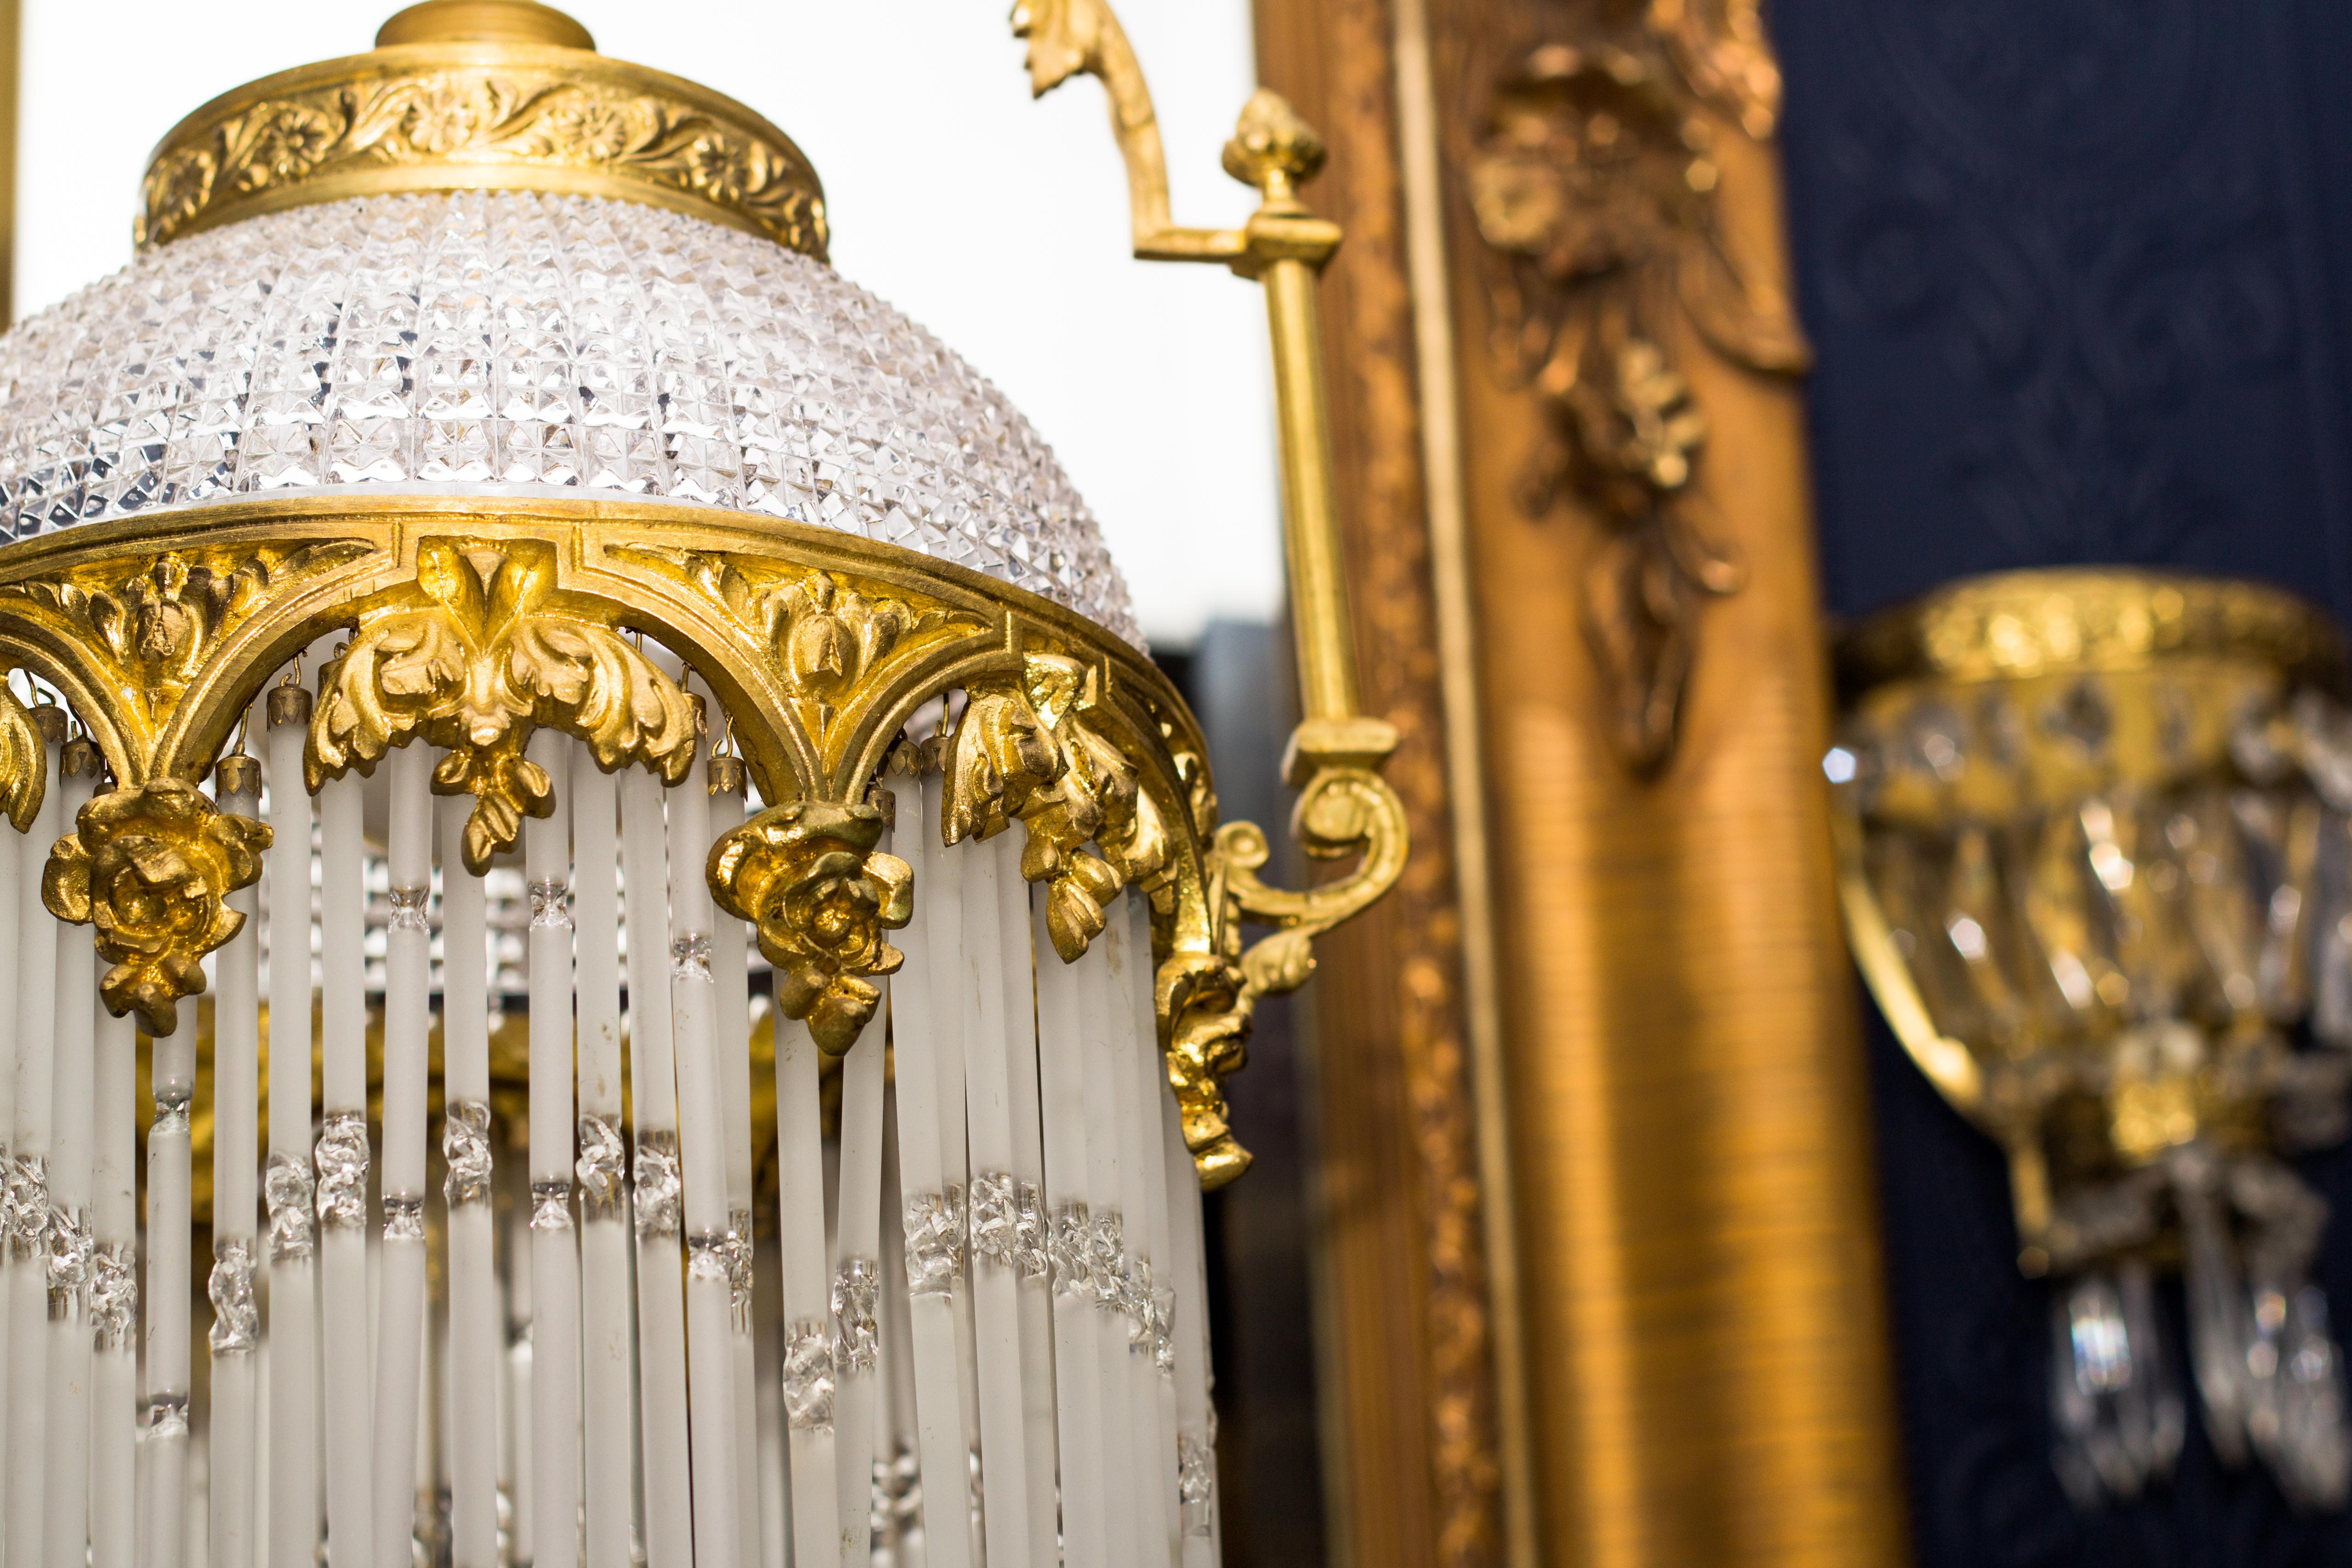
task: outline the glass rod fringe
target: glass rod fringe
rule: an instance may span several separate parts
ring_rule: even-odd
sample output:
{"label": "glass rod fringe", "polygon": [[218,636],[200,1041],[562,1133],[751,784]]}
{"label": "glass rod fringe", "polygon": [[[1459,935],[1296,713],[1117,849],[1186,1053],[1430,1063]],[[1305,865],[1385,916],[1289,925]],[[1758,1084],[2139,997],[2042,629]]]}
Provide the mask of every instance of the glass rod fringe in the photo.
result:
{"label": "glass rod fringe", "polygon": [[439,822],[442,873],[445,1198],[447,1209],[450,1334],[451,1552],[454,1568],[499,1568],[500,1450],[498,1401],[503,1363],[505,1310],[495,1263],[488,1026],[489,1000],[486,898],[482,880],[465,870],[461,856],[470,798],[462,796],[442,805]]}
{"label": "glass rod fringe", "polygon": [[[209,1106],[197,1103],[195,998],[156,1048],[145,1221],[133,1214],[132,1024],[103,1010],[88,934],[61,932],[41,910],[32,932],[18,843],[0,837],[0,922],[20,923],[16,1016],[1,1022],[8,1140],[2,1359],[12,1385],[39,1391],[28,1421],[11,1399],[5,1485],[20,1487],[29,1456],[42,1505],[30,1560],[37,1568],[174,1568],[190,1529],[213,1568],[315,1568],[323,1533],[363,1545],[366,1568],[410,1568],[421,1551],[458,1568],[1212,1568],[1216,1545],[1197,1181],[1153,1033],[1149,909],[1135,894],[1107,909],[1108,928],[1077,963],[1066,964],[1043,924],[1044,896],[1021,873],[1023,831],[942,846],[937,777],[904,784],[885,848],[913,861],[916,907],[874,1019],[837,1063],[819,1050],[805,1024],[771,1012],[778,1139],[773,1240],[755,1240],[754,994],[750,929],[712,909],[705,873],[710,845],[744,825],[740,762],[714,758],[708,773],[666,787],[639,767],[606,774],[579,742],[542,730],[529,744],[553,789],[553,811],[525,818],[517,854],[478,879],[461,867],[470,797],[435,805],[435,754],[422,740],[392,749],[373,775],[301,787],[308,701],[299,691],[268,699],[266,765],[227,758],[215,787],[222,809],[265,816],[276,833],[265,884],[230,895],[248,917],[209,963],[215,1079]],[[189,1135],[193,1114],[213,1119],[210,1401],[192,1432]],[[443,1096],[438,1199],[426,1189],[437,1000]],[[46,808],[59,826],[98,782],[67,767]],[[310,1039],[314,944],[324,1072],[316,1101],[305,1047]],[[528,1023],[528,1079],[496,1043]],[[381,1027],[381,1085],[371,1081],[370,1031]],[[26,1213],[37,1215],[37,1251],[21,1258]],[[268,1021],[266,1161],[260,1055]],[[28,1321],[30,1384],[16,1384]]]}
{"label": "glass rod fringe", "polygon": [[942,1091],[941,1039],[953,1026],[955,922],[948,918],[940,868],[946,858],[929,825],[938,822],[941,790],[935,775],[920,783],[922,829],[907,836],[917,898],[910,924],[894,939],[907,956],[892,984],[897,1075],[896,1110],[913,1384],[919,1472],[933,1480],[923,1502],[924,1549],[929,1568],[966,1568],[972,1559],[962,1510],[966,1440],[955,1322],[964,1242],[961,1093],[950,1101]]}
{"label": "glass rod fringe", "polygon": [[[94,1048],[92,1240],[88,1312],[93,1361],[90,1382],[91,1415],[88,1542],[89,1568],[134,1568],[137,1509],[121,1504],[136,1497],[138,1373],[137,1211],[136,1026],[131,1018],[111,1016],[94,994],[89,997]],[[215,1385],[216,1422],[222,1389]]]}
{"label": "glass rod fringe", "polygon": [[[16,1084],[19,1057],[20,1016],[17,1007],[0,1005],[0,1510],[7,1506],[13,1469],[8,1458],[13,1407],[9,1397],[12,1342],[13,1301],[18,1272],[16,1207],[12,1188],[18,1178],[13,1152],[16,1134]],[[0,822],[0,997],[20,997],[18,959],[22,892],[20,880],[23,860],[31,855],[28,840],[9,823]],[[0,1554],[5,1552],[9,1532],[5,1520],[0,1520]]]}
{"label": "glass rod fringe", "polygon": [[691,1484],[688,1473],[685,1314],[679,1285],[683,1218],[671,1008],[669,1005],[667,842],[661,783],[648,772],[632,769],[621,776],[622,861],[625,892],[631,1100],[635,1120],[633,1192],[639,1323],[638,1353],[643,1466],[644,1541],[650,1568],[694,1568]]}
{"label": "glass rod fringe", "polygon": [[965,1106],[969,1133],[970,1277],[978,1387],[987,1561],[1033,1564],[1024,1408],[1024,1383],[1039,1373],[1024,1365],[1018,1280],[1013,1268],[1016,1215],[1003,961],[998,891],[1002,845],[1015,842],[1009,833],[994,842],[971,844],[949,852],[961,865],[961,962],[956,968],[962,995]]}

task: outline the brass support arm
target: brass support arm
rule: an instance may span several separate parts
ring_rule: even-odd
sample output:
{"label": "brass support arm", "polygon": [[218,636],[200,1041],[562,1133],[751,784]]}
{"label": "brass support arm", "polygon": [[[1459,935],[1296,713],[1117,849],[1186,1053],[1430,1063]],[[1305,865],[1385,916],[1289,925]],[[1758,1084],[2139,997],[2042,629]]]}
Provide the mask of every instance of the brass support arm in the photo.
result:
{"label": "brass support arm", "polygon": [[1033,93],[1040,96],[1077,73],[1096,75],[1105,86],[1129,180],[1134,252],[1139,258],[1220,262],[1265,288],[1273,352],[1284,498],[1285,533],[1304,721],[1293,738],[1284,771],[1291,785],[1303,788],[1318,764],[1368,766],[1394,750],[1393,727],[1360,714],[1331,458],[1317,288],[1319,273],[1341,242],[1339,226],[1309,212],[1296,192],[1321,168],[1327,153],[1318,137],[1277,93],[1261,88],[1244,107],[1222,158],[1227,174],[1261,192],[1262,205],[1243,227],[1232,231],[1181,227],[1172,223],[1163,149],[1152,103],[1139,64],[1107,0],[1018,0],[1011,18],[1015,35],[1026,40]]}
{"label": "brass support arm", "polygon": [[1303,721],[1291,739],[1284,767],[1286,783],[1302,790],[1318,771],[1328,766],[1377,766],[1397,744],[1392,726],[1360,714],[1337,506],[1319,324],[1318,274],[1340,243],[1339,226],[1308,213],[1294,193],[1323,163],[1324,147],[1277,94],[1261,89],[1245,108],[1223,159],[1228,173],[1261,190],[1263,204],[1241,232],[1244,248],[1230,264],[1237,274],[1257,278],[1265,290],[1273,353],[1283,488],[1283,518]]}
{"label": "brass support arm", "polygon": [[1012,14],[1013,31],[1029,43],[1028,65],[1034,96],[1041,97],[1075,74],[1092,74],[1103,82],[1108,99],[1114,133],[1125,162],[1129,190],[1135,256],[1146,259],[1224,261],[1240,256],[1244,242],[1239,231],[1180,227],[1172,223],[1163,148],[1151,100],[1136,58],[1116,16],[1102,0],[1018,0]]}
{"label": "brass support arm", "polygon": [[[1357,858],[1348,875],[1297,893],[1267,886],[1255,875],[1268,855],[1264,835],[1251,824],[1229,824],[1215,838],[1214,955],[1165,954],[1160,977],[1162,1026],[1188,1138],[1210,1185],[1234,1178],[1248,1163],[1226,1127],[1217,1081],[1234,1066],[1256,997],[1297,989],[1313,971],[1311,939],[1377,900],[1400,875],[1408,843],[1403,806],[1377,771],[1398,744],[1393,725],[1360,712],[1335,487],[1318,301],[1319,273],[1341,243],[1339,226],[1309,212],[1297,194],[1325,161],[1322,142],[1279,95],[1261,88],[1244,107],[1222,160],[1226,172],[1260,191],[1260,207],[1239,230],[1176,226],[1171,215],[1163,147],[1143,75],[1107,0],[1017,0],[1012,26],[1026,42],[1033,92],[1041,95],[1077,73],[1102,79],[1128,174],[1135,253],[1139,258],[1219,262],[1264,287],[1271,337],[1282,475],[1286,552],[1303,718],[1287,745],[1283,775],[1299,794],[1293,830],[1303,849],[1318,858]],[[1239,929],[1245,921],[1275,930],[1244,952]]]}

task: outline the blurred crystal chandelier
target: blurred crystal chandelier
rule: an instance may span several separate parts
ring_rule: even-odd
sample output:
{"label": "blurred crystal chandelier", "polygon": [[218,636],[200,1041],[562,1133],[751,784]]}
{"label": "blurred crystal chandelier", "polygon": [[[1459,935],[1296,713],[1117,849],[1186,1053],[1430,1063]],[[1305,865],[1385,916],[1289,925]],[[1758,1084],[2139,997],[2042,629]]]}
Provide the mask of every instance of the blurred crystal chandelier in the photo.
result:
{"label": "blurred crystal chandelier", "polygon": [[2297,1507],[2338,1510],[2352,1489],[2342,1356],[2310,1272],[2328,1206],[2281,1157],[2341,1141],[2352,1065],[2352,726],[2342,640],[2324,617],[2283,592],[2237,583],[2105,571],[2023,573],[1963,583],[1862,625],[1840,650],[1848,715],[1828,767],[1837,797],[1848,925],[1864,973],[1902,1044],[1945,1098],[2006,1148],[2023,1271],[2054,1279],[2052,1403],[2060,1478],[2083,1507],[2133,1494],[2169,1473],[2185,1440],[2186,1412],[2153,1279],[2159,1270],[2185,1273],[2188,1355],[2209,1441],[2228,1464],[2258,1457]]}
{"label": "blurred crystal chandelier", "polygon": [[1305,717],[1286,760],[1305,849],[1355,864],[1309,893],[1265,886],[1264,834],[1219,821],[1198,726],[1148,658],[1095,523],[1027,423],[950,350],[829,269],[822,190],[797,147],[751,110],[685,81],[604,58],[570,18],[523,0],[434,0],[394,16],[369,54],[280,73],[199,109],[153,154],[132,265],[0,338],[0,1564],[13,1568],[572,1565],[1209,1563],[1217,1554],[1199,1194],[1245,1168],[1223,1112],[1257,997],[1304,983],[1314,935],[1380,897],[1402,864],[1402,810],[1378,773],[1395,733],[1357,712],[1316,348],[1315,276],[1339,237],[1296,199],[1322,150],[1276,97],[1253,99],[1224,161],[1264,201],[1239,231],[1174,226],[1149,96],[1101,0],[1034,0],[1014,15],[1039,93],[1082,71],[1102,78],[1128,166],[1139,255],[1222,263],[1265,286],[1282,414],[1286,521]]}

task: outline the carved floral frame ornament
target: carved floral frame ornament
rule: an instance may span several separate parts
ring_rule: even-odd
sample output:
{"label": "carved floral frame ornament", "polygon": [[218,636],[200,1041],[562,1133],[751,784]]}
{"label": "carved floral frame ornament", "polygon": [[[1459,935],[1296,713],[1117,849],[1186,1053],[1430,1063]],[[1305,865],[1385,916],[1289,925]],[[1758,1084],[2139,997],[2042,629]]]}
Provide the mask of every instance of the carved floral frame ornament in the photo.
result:
{"label": "carved floral frame ornament", "polygon": [[1582,572],[1582,626],[1610,693],[1609,735],[1620,757],[1637,773],[1654,773],[1671,760],[1706,601],[1740,591],[1747,575],[1738,551],[1717,538],[1697,481],[1710,426],[1677,360],[1691,341],[1750,371],[1786,374],[1807,369],[1811,357],[1790,300],[1734,253],[1718,216],[1724,137],[1770,138],[1779,119],[1781,79],[1762,30],[1761,0],[1604,0],[1580,8],[1574,36],[1526,48],[1491,83],[1484,126],[1465,157],[1465,188],[1486,254],[1493,359],[1505,377],[1541,400],[1550,430],[1519,482],[1522,509],[1538,518],[1572,496],[1601,526]]}
{"label": "carved floral frame ornament", "polygon": [[[478,871],[553,800],[524,748],[542,726],[581,738],[602,767],[648,766],[673,784],[688,775],[703,734],[688,695],[641,644],[667,647],[717,693],[768,808],[712,847],[708,874],[719,905],[751,922],[779,974],[778,1005],[836,1053],[857,1038],[900,956],[887,938],[911,912],[911,871],[877,847],[882,821],[868,795],[919,709],[951,692],[966,699],[933,752],[945,771],[943,842],[1023,827],[1024,876],[1043,885],[1056,952],[1074,961],[1103,929],[1105,904],[1129,885],[1150,900],[1162,1044],[1191,1147],[1207,1185],[1231,1180],[1248,1165],[1224,1119],[1223,1079],[1241,1065],[1256,998],[1296,988],[1312,969],[1308,940],[1386,889],[1404,855],[1402,814],[1369,766],[1324,768],[1301,797],[1297,825],[1310,854],[1360,857],[1351,874],[1308,893],[1263,884],[1264,835],[1249,824],[1220,825],[1202,736],[1181,698],[1142,654],[1067,609],[969,570],[831,531],[673,504],[581,499],[272,498],[76,528],[0,548],[0,661],[58,689],[103,755],[111,780],[52,853],[43,891],[52,913],[95,927],[109,1007],[171,1033],[180,998],[204,989],[200,960],[239,927],[226,898],[257,878],[266,826],[216,808],[197,788],[268,679],[321,636],[349,635],[320,673],[306,751],[307,785],[372,768],[394,747],[420,739],[444,752],[433,789],[473,797],[465,858]],[[22,825],[39,805],[41,750],[22,704],[0,696],[0,804]],[[1249,946],[1245,921],[1276,928]]]}

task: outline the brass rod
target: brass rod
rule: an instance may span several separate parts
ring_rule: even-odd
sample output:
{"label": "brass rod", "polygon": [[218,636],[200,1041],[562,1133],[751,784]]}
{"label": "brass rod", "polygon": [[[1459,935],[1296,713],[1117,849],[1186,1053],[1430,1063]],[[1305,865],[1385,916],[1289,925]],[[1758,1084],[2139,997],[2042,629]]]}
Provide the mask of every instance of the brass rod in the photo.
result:
{"label": "brass rod", "polygon": [[1283,519],[1302,709],[1306,721],[1347,719],[1358,715],[1359,704],[1332,463],[1328,405],[1322,367],[1317,273],[1304,259],[1284,258],[1268,262],[1262,276],[1273,346],[1284,505]]}

